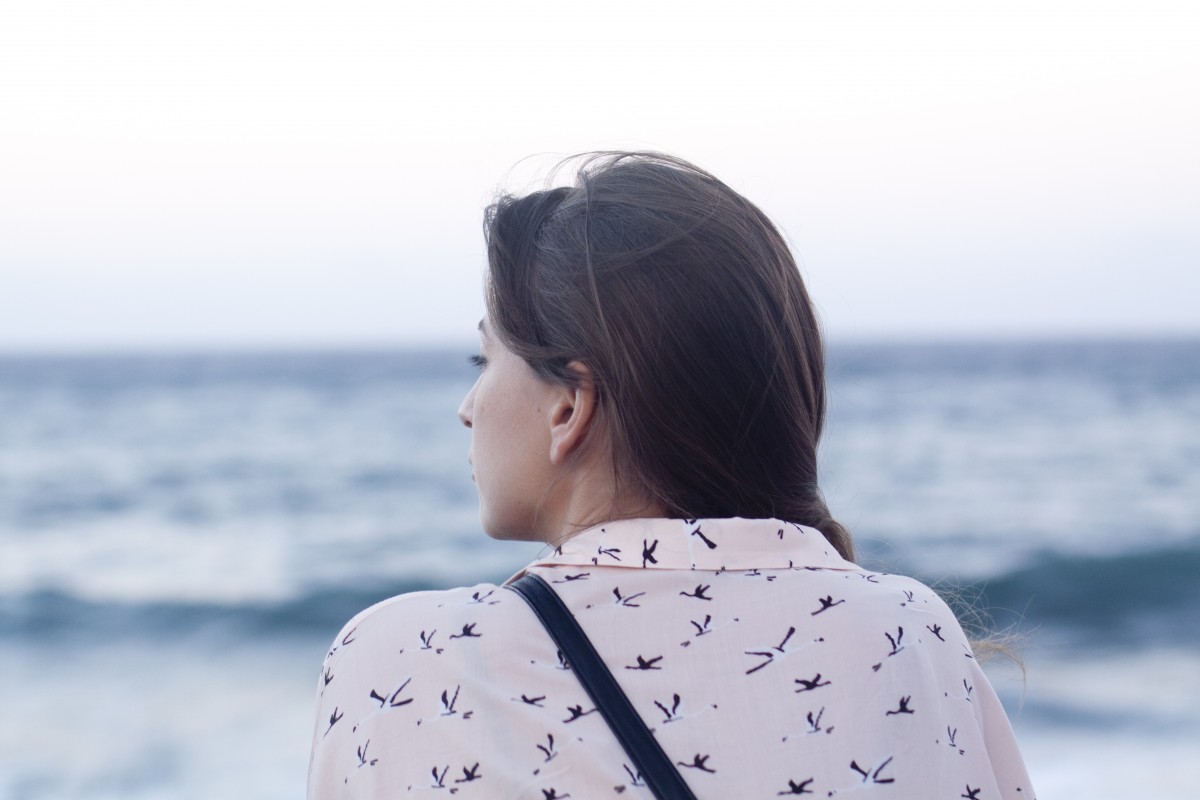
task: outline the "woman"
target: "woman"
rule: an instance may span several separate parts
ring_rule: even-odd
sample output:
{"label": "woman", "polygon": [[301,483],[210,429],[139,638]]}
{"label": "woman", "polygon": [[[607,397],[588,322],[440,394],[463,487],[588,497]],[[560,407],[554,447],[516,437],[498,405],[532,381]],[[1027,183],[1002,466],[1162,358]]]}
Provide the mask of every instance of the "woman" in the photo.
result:
{"label": "woman", "polygon": [[[822,345],[812,305],[785,242],[762,212],[714,177],[681,160],[654,154],[607,153],[584,157],[573,186],[500,199],[486,215],[489,268],[477,379],[458,412],[472,436],[470,455],[485,531],[495,538],[546,541],[546,554],[524,570],[544,578],[564,600],[675,767],[698,798],[837,796],[873,789],[898,798],[1033,798],[1033,793],[1005,715],[951,612],[931,590],[908,578],[867,572],[854,564],[850,534],[829,515],[817,486],[817,449],[825,407]],[[650,797],[644,781],[530,608],[514,593],[483,585],[395,597],[355,616],[335,640],[323,670],[309,784],[309,798],[392,798],[443,792],[486,798]]]}

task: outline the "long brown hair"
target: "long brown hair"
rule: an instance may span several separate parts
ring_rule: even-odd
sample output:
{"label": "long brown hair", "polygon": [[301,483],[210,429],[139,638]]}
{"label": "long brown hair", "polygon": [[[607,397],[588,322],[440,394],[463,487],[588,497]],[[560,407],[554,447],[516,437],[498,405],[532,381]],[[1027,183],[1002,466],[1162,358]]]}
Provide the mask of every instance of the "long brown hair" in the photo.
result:
{"label": "long brown hair", "polygon": [[655,153],[607,152],[580,155],[573,185],[517,196],[503,195],[488,209],[485,220],[489,265],[486,299],[490,321],[501,339],[545,380],[574,386],[580,377],[567,365],[575,360],[589,367],[608,431],[617,485],[659,502],[671,518],[772,517],[818,528],[843,557],[853,559],[851,534],[831,517],[818,487],[817,449],[825,414],[824,354],[817,318],[793,257],[778,230],[758,208],[709,173],[680,159]]}

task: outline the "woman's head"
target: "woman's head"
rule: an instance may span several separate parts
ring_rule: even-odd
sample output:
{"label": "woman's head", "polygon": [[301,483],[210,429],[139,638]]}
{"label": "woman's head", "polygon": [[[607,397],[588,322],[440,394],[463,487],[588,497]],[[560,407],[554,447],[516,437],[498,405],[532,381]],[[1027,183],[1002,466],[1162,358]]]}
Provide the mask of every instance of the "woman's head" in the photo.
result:
{"label": "woman's head", "polygon": [[601,447],[611,460],[614,489],[623,496],[640,497],[674,517],[775,517],[819,528],[843,555],[851,556],[850,535],[829,516],[817,485],[817,448],[825,412],[823,352],[817,320],[793,258],[779,232],[758,208],[709,174],[681,160],[653,153],[600,153],[582,157],[574,185],[499,199],[488,211],[485,223],[489,263],[486,296],[490,332],[546,385],[575,390],[584,381],[594,390],[596,426],[580,453]]}

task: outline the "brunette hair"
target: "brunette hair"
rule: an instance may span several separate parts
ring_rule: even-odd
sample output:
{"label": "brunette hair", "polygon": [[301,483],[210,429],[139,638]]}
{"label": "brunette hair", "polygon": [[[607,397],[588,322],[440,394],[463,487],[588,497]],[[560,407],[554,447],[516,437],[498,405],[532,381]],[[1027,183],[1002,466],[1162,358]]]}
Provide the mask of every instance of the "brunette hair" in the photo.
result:
{"label": "brunette hair", "polygon": [[489,266],[485,300],[492,327],[503,342],[547,381],[576,386],[580,376],[567,365],[574,360],[588,366],[597,391],[599,413],[607,423],[617,484],[661,503],[669,516],[684,519],[710,517],[777,518],[819,529],[843,557],[853,559],[852,536],[831,517],[818,487],[817,449],[825,414],[824,356],[819,326],[801,276],[783,237],[761,210],[709,173],[681,159],[654,153],[606,152],[580,155],[574,184],[518,196],[504,195],[488,208],[485,219]]}

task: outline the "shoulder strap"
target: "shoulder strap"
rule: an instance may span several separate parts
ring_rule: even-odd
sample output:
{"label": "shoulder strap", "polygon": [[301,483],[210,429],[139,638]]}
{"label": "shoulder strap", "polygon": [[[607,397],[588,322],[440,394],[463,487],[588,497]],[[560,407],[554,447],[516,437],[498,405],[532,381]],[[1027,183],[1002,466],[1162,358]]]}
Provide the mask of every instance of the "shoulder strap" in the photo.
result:
{"label": "shoulder strap", "polygon": [[574,617],[558,595],[543,579],[533,573],[528,573],[506,587],[520,595],[532,608],[563,654],[574,673],[604,718],[657,800],[695,800],[695,796],[636,711]]}

